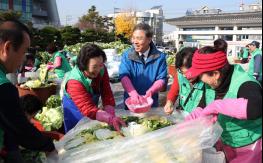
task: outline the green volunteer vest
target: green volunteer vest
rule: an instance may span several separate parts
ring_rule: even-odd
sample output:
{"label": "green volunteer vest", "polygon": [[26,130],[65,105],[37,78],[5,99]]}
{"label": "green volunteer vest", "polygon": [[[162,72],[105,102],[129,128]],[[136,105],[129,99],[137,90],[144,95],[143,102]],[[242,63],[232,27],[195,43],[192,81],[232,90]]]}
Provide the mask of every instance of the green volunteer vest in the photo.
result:
{"label": "green volunteer vest", "polygon": [[63,54],[59,53],[61,52],[56,52],[50,60],[50,62],[54,63],[56,57],[61,57],[62,61],[61,66],[58,68],[57,68],[54,70],[58,77],[58,78],[63,79],[64,76],[66,72],[70,71],[72,69],[68,61]]}
{"label": "green volunteer vest", "polygon": [[[253,76],[254,72],[254,68],[255,58],[254,60],[255,56],[260,55],[262,56],[262,51],[260,49],[256,49],[253,53],[252,51],[252,57],[249,63],[249,72],[248,70],[249,75]],[[262,81],[262,63],[260,67],[259,77],[259,81]]]}
{"label": "green volunteer vest", "polygon": [[[8,83],[10,83],[10,82],[6,77],[7,72],[6,72],[4,68],[0,63],[0,85]],[[4,134],[3,130],[0,128],[0,150],[3,148]]]}
{"label": "green volunteer vest", "polygon": [[[69,73],[66,77],[65,81],[62,83],[64,83],[63,85],[64,95],[65,95],[69,98],[71,98],[69,94],[67,92],[65,88],[66,85],[69,80],[76,80],[82,83],[85,87],[87,91],[91,94],[93,94],[93,90],[91,86],[92,80],[93,79],[86,78],[82,72],[81,72],[77,66],[75,66]],[[100,73],[101,77],[104,75],[104,70],[105,72],[104,68],[103,68]]]}
{"label": "green volunteer vest", "polygon": [[248,58],[249,54],[249,50],[247,48],[243,48],[243,51],[242,58]]}
{"label": "green volunteer vest", "polygon": [[36,67],[38,70],[39,66],[40,68],[41,62],[38,58],[35,58],[34,67]]}
{"label": "green volunteer vest", "polygon": [[[207,105],[211,103],[215,98],[215,91],[208,86],[206,85],[202,82],[201,81],[197,83],[191,88],[190,82],[180,73],[178,71],[178,78],[180,90],[179,91],[179,96],[180,100],[179,104],[186,112],[190,113],[196,108],[197,108],[203,96],[204,91],[203,87],[205,86],[206,88],[205,93],[206,103]],[[189,99],[186,104],[186,101],[190,93],[192,93],[189,98]],[[192,89],[194,89],[193,93],[192,90]]]}
{"label": "green volunteer vest", "polygon": [[[218,121],[222,127],[223,128],[223,132],[221,137],[224,144],[231,146],[236,148],[246,146],[258,140],[262,135],[262,117],[256,120],[241,120],[231,117],[220,114],[218,117]],[[250,76],[245,72],[241,66],[237,65],[236,65],[234,69],[234,73],[233,73],[229,90],[225,96],[224,99],[232,99],[237,98],[238,91],[241,85],[246,82],[251,81],[255,82],[259,84],[254,78]]]}
{"label": "green volunteer vest", "polygon": [[72,60],[70,60],[73,65],[76,65],[77,61],[77,56],[75,56],[70,59]]}

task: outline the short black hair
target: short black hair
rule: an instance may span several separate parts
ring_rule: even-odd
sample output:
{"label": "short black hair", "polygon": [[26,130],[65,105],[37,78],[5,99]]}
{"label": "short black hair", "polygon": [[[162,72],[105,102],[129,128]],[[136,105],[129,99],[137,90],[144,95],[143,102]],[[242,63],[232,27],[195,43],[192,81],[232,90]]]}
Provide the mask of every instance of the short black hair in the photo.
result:
{"label": "short black hair", "polygon": [[46,49],[46,51],[50,54],[52,54],[58,51],[58,48],[54,42],[50,43],[49,43]]}
{"label": "short black hair", "polygon": [[88,62],[89,64],[90,59],[98,57],[102,57],[103,59],[104,64],[107,60],[107,58],[105,52],[100,48],[96,45],[94,44],[87,44],[83,46],[78,57],[77,58],[77,63],[76,63],[78,67],[81,71],[85,71],[87,67]]}
{"label": "short black hair", "polygon": [[257,41],[253,41],[249,44],[247,45],[253,45],[257,47],[255,48],[260,48],[260,43]]}
{"label": "short black hair", "polygon": [[212,46],[206,46],[204,47],[200,49],[199,48],[199,53],[202,54],[208,54],[215,53],[219,51],[221,51]]}
{"label": "short black hair", "polygon": [[15,51],[16,51],[20,48],[23,43],[24,39],[24,32],[28,34],[31,38],[31,34],[29,30],[26,25],[25,25],[19,21],[14,19],[9,19],[11,20],[0,20],[0,43],[10,41]]}
{"label": "short black hair", "polygon": [[192,59],[194,54],[197,49],[198,48],[192,47],[187,47],[183,49],[177,53],[176,58],[176,62],[175,64],[176,68],[180,68],[184,66],[187,68],[191,68],[192,66]]}
{"label": "short black hair", "polygon": [[35,56],[31,53],[26,53],[25,57],[26,55],[26,61],[29,60],[35,61]]}
{"label": "short black hair", "polygon": [[28,50],[28,54],[29,53],[35,56],[37,53],[37,49],[32,47],[31,46]]}
{"label": "short black hair", "polygon": [[143,30],[144,31],[147,38],[152,38],[153,36],[153,30],[150,25],[144,23],[140,23],[138,24],[134,27],[133,32],[135,32],[137,30]]}
{"label": "short black hair", "polygon": [[24,112],[26,114],[32,115],[37,113],[42,110],[43,105],[39,98],[37,96],[31,95],[26,95],[21,97],[20,98],[20,106],[21,108]]}
{"label": "short black hair", "polygon": [[179,41],[179,44],[184,44],[184,42],[183,41]]}
{"label": "short black hair", "polygon": [[260,43],[258,42],[254,43],[256,44],[256,48],[260,48]]}
{"label": "short black hair", "polygon": [[218,51],[222,51],[226,53],[227,53],[228,45],[228,44],[225,40],[221,39],[218,39],[214,41],[214,48],[218,50]]}

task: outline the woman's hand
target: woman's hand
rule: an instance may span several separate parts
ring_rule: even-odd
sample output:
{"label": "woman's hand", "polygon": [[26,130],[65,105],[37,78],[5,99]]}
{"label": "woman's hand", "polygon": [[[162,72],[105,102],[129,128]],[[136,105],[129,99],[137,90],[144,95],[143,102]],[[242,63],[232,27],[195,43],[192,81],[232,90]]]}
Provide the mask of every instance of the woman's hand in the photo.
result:
{"label": "woman's hand", "polygon": [[167,115],[171,115],[172,114],[174,110],[174,106],[173,102],[168,100],[166,103],[165,108],[164,106],[164,111]]}

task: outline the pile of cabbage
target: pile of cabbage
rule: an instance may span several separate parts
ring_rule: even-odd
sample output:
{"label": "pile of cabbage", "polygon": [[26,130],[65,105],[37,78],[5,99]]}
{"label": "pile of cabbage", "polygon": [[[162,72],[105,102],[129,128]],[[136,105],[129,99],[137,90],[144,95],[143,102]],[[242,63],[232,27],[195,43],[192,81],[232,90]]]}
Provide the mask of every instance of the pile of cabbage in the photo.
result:
{"label": "pile of cabbage", "polygon": [[48,72],[47,65],[43,64],[41,65],[40,66],[40,67],[38,71],[39,73],[39,77],[36,79],[30,79],[29,77],[28,81],[23,84],[20,85],[20,88],[31,89],[44,88],[49,87],[53,85],[55,85],[56,84],[52,82],[48,82],[57,78],[55,74],[53,73]]}
{"label": "pile of cabbage", "polygon": [[43,107],[42,112],[37,114],[35,117],[38,121],[40,121],[46,131],[51,131],[58,130],[62,127],[63,121],[63,113],[61,105],[61,101],[60,96],[54,95],[47,100],[46,105],[47,106]]}
{"label": "pile of cabbage", "polygon": [[122,128],[122,133],[127,137],[133,137],[142,135],[148,132],[154,131],[159,129],[167,127],[173,125],[173,123],[166,118],[164,117],[157,116],[153,116],[142,118],[130,116],[123,116],[122,118],[128,125],[128,127]]}
{"label": "pile of cabbage", "polygon": [[[183,118],[184,116],[181,112],[168,116],[163,113],[162,108],[152,108],[149,112],[142,114],[135,114],[125,110],[117,110],[115,114],[120,117],[127,123],[127,127],[121,129],[122,135],[115,131],[108,125],[95,120],[91,120],[85,117],[59,141],[54,143],[58,153],[58,163],[72,163],[87,162],[110,163],[117,163],[130,162],[143,163],[147,162],[151,163],[160,162],[176,162],[185,163],[183,162],[193,163],[202,162],[202,149],[205,149],[213,147],[220,137],[223,129],[217,124],[207,123],[212,120],[208,117],[201,118],[194,121],[185,122],[183,121],[177,121],[178,117]],[[51,160],[55,158],[47,158]]]}
{"label": "pile of cabbage", "polygon": [[156,116],[143,117],[129,116],[122,116],[121,118],[126,122],[127,126],[128,127],[123,127],[120,132],[116,132],[113,127],[108,125],[108,124],[96,121],[92,121],[87,123],[90,124],[80,129],[79,129],[77,125],[76,128],[70,131],[61,141],[63,148],[63,150],[59,152],[72,150],[76,149],[84,145],[94,143],[101,141],[116,139],[118,139],[126,137],[135,137],[143,135],[149,132],[153,131],[173,125],[173,122],[164,117]]}
{"label": "pile of cabbage", "polygon": [[[126,50],[131,47],[131,45],[125,44],[120,41],[115,41],[117,42],[105,43],[101,43],[95,42],[94,44],[98,45],[100,48],[105,49],[115,49],[117,50],[117,54],[121,54],[120,55]],[[77,43],[79,44],[68,46],[66,46],[65,45],[64,50],[73,54],[78,55],[82,47],[86,44],[88,43]]]}

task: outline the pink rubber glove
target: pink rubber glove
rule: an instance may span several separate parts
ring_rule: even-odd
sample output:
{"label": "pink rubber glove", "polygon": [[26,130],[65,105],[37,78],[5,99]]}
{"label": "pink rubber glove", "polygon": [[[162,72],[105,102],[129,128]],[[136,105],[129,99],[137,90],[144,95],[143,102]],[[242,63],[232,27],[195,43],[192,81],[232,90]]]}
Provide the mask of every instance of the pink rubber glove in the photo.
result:
{"label": "pink rubber glove", "polygon": [[122,126],[126,127],[126,125],[124,121],[120,118],[115,116],[113,116],[110,114],[104,111],[99,110],[96,115],[96,120],[107,123],[112,126],[113,126],[116,131],[120,132],[121,125]]}
{"label": "pink rubber glove", "polygon": [[199,108],[197,108],[189,115],[185,118],[185,121],[189,121],[197,119],[202,116],[203,108],[197,107]]}
{"label": "pink rubber glove", "polygon": [[54,68],[56,68],[61,67],[62,63],[62,58],[60,57],[56,57],[55,60],[54,64]]}
{"label": "pink rubber glove", "polygon": [[[185,118],[185,121],[190,121],[203,117],[207,116],[203,114],[204,110],[204,109],[199,107],[197,108],[189,115]],[[213,123],[212,124],[216,122],[218,118],[217,119],[217,115],[212,115],[211,119],[209,119],[209,123]]]}
{"label": "pink rubber glove", "polygon": [[113,116],[115,116],[115,108],[112,106],[108,105],[104,107],[104,111],[105,111]]}
{"label": "pink rubber glove", "polygon": [[147,101],[143,96],[139,95],[133,86],[130,80],[127,76],[126,76],[122,78],[121,81],[122,84],[124,88],[128,93],[131,98],[131,103],[135,105],[139,104],[141,105],[145,103],[147,103]]}
{"label": "pink rubber glove", "polygon": [[239,119],[247,119],[247,108],[248,100],[243,98],[240,98],[236,99],[230,99],[216,100],[205,108],[202,113],[203,116],[215,115],[222,114],[231,117]]}
{"label": "pink rubber glove", "polygon": [[144,97],[138,94],[137,91],[133,91],[129,93],[129,94],[131,98],[131,103],[129,104],[134,105],[140,105],[147,104],[147,99]]}
{"label": "pink rubber glove", "polygon": [[25,66],[25,70],[30,71],[35,67],[28,66]]}
{"label": "pink rubber glove", "polygon": [[47,65],[47,70],[50,70],[55,68],[55,66],[53,65]]}
{"label": "pink rubber glove", "polygon": [[165,83],[163,80],[159,80],[155,81],[155,82],[150,89],[148,89],[145,96],[148,97],[152,97],[152,95],[158,92],[164,87]]}
{"label": "pink rubber glove", "polygon": [[49,63],[47,66],[48,71],[49,70],[60,67],[62,65],[62,61],[61,57],[56,57],[55,60],[54,64],[50,63],[52,64]]}

